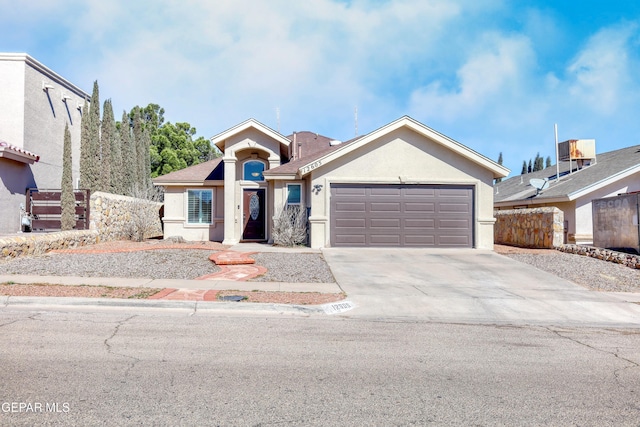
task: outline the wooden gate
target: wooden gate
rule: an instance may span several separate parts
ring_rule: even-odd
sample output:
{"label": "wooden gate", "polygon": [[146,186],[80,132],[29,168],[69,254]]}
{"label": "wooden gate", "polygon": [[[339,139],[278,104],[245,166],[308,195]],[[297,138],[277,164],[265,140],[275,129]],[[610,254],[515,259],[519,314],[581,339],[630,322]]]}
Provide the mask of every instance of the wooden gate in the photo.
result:
{"label": "wooden gate", "polygon": [[[31,231],[52,231],[61,229],[61,191],[57,189],[56,190],[29,188],[26,193],[26,212],[31,216]],[[75,211],[76,224],[74,229],[79,230],[89,229],[90,199],[90,190],[75,190],[74,193],[76,202]]]}

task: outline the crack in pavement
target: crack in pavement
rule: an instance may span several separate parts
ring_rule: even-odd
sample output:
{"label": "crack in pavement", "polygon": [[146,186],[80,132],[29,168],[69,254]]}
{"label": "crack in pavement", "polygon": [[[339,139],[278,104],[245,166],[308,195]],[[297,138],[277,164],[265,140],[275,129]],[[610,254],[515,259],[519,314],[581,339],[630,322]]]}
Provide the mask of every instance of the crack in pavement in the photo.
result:
{"label": "crack in pavement", "polygon": [[577,344],[599,352],[611,355],[620,360],[628,363],[629,365],[622,368],[615,369],[613,372],[614,377],[619,386],[624,387],[624,386],[620,381],[619,374],[623,371],[629,369],[640,368],[640,363],[622,356],[619,353],[620,348],[616,347],[616,351],[612,351],[598,348],[574,338],[564,335],[560,331],[549,328],[551,327],[546,327],[545,329],[562,338],[570,341]]}
{"label": "crack in pavement", "polygon": [[129,373],[141,359],[121,353],[119,353],[113,350],[113,346],[109,342],[118,334],[120,327],[134,318],[138,315],[132,315],[127,318],[118,322],[117,323],[112,333],[109,337],[105,339],[103,343],[106,348],[108,354],[113,355],[124,357],[128,359],[132,359],[132,361],[127,368],[124,374],[125,379]]}

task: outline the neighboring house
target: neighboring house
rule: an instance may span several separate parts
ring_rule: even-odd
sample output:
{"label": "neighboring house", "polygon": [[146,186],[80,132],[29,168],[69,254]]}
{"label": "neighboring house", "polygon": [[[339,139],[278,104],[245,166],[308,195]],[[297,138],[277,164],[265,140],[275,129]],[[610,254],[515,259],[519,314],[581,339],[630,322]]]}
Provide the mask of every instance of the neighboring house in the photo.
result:
{"label": "neighboring house", "polygon": [[[495,185],[494,197],[496,209],[513,209],[555,206],[564,212],[566,237],[567,243],[588,244],[593,243],[592,200],[640,190],[640,145],[595,155],[591,159],[582,160],[583,165],[580,169],[576,160],[559,162],[560,180],[556,178],[556,164],[543,170],[513,177]],[[538,190],[530,184],[531,179],[548,180],[544,189]]]}
{"label": "neighboring house", "polygon": [[416,121],[406,116],[365,135],[343,143],[311,132],[301,132],[285,136],[252,119],[246,121],[212,138],[211,142],[223,152],[223,157],[155,178],[153,184],[165,187],[164,231],[166,237],[178,235],[190,240],[213,240],[232,245],[240,241],[271,241],[272,220],[285,205],[303,206],[309,210],[310,246],[316,248],[335,246],[396,246],[493,248],[493,179],[508,175],[508,169]]}
{"label": "neighboring house", "polygon": [[79,179],[80,134],[83,101],[89,98],[88,94],[26,54],[20,53],[0,53],[0,234],[16,233],[21,230],[20,206],[25,203],[26,188],[34,188],[45,189],[60,188],[62,175],[64,128],[67,122],[71,133],[74,183]]}

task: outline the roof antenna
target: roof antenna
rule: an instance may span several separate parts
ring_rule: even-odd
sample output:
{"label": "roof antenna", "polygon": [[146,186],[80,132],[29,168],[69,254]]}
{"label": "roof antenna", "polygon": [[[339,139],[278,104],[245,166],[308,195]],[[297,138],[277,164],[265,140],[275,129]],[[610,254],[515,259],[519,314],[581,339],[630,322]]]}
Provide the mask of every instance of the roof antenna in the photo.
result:
{"label": "roof antenna", "polygon": [[355,126],[355,137],[359,136],[358,135],[358,108],[359,107],[355,106],[354,114]]}

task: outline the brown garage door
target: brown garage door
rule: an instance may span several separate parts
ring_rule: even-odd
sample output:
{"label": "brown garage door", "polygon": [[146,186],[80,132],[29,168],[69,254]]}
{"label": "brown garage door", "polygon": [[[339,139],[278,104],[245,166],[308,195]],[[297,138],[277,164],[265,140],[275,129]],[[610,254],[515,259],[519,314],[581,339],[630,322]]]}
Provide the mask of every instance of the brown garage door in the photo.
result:
{"label": "brown garage door", "polygon": [[331,246],[385,246],[444,247],[473,247],[473,188],[469,186],[437,185],[379,185],[357,184],[333,184],[331,188]]}

